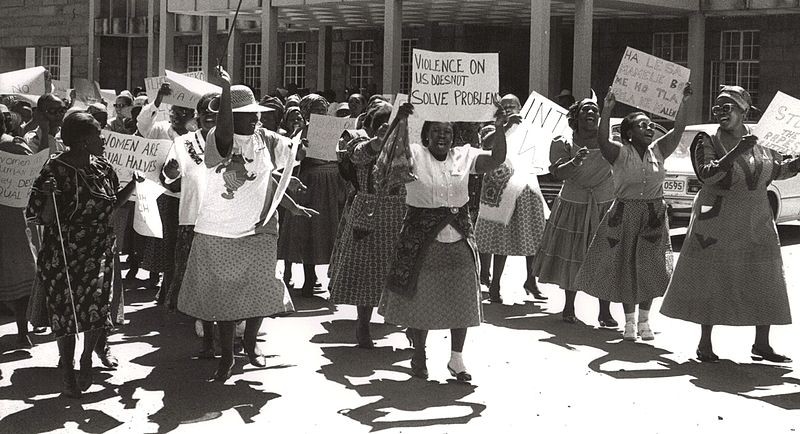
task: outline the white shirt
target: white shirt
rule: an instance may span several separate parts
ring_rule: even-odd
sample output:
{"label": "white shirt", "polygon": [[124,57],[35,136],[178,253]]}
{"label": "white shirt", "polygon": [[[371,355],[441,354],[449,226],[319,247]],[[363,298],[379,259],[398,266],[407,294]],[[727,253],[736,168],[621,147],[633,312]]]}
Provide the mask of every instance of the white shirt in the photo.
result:
{"label": "white shirt", "polygon": [[[475,172],[475,161],[479,155],[490,155],[490,153],[468,145],[451,148],[445,161],[438,161],[426,148],[419,144],[411,143],[410,147],[413,169],[417,179],[406,184],[406,204],[420,208],[438,208],[442,207],[459,208],[466,204],[469,199],[468,185],[469,175]],[[437,241],[448,243],[458,241],[462,238],[461,234],[449,224],[437,236]]]}
{"label": "white shirt", "polygon": [[208,171],[204,163],[204,156],[206,143],[199,129],[176,138],[167,158],[167,162],[174,159],[178,162],[179,177],[173,180],[164,175],[165,184],[169,184],[181,178],[181,186],[179,212],[179,225],[192,225],[196,223],[198,211],[201,205],[205,190],[207,175]]}

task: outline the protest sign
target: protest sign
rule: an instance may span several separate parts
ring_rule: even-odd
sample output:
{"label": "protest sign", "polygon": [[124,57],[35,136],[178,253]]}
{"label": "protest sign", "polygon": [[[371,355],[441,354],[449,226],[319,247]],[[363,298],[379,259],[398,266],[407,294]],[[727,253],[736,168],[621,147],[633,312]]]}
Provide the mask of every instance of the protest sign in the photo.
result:
{"label": "protest sign", "polygon": [[157,204],[157,198],[167,190],[156,181],[146,179],[142,182],[138,182],[136,186],[136,204],[134,212],[133,227],[136,232],[144,236],[159,238],[163,238],[163,224],[159,212]]}
{"label": "protest sign", "polygon": [[668,119],[674,120],[683,97],[683,90],[690,77],[690,70],[682,66],[659,58],[627,46],[612,85],[617,101],[621,102]]}
{"label": "protest sign", "polygon": [[[145,78],[145,87],[148,98],[150,102],[154,101],[157,95],[158,91],[161,86],[167,79],[167,74],[162,76],[158,76]],[[188,72],[180,74],[181,75],[193,78],[200,80],[205,80],[205,74],[201,71],[197,71],[195,72]],[[166,72],[172,72],[171,70]]]}
{"label": "protest sign", "polygon": [[100,93],[102,98],[106,104],[106,111],[108,115],[108,119],[112,119],[116,117],[116,113],[114,105],[115,104],[117,95],[115,89],[100,89]]}
{"label": "protest sign", "polygon": [[296,153],[300,146],[298,145],[293,145],[288,148],[288,152],[283,157],[282,161],[276,161],[276,166],[280,168],[284,168],[277,186],[276,190],[266,216],[264,220],[264,224],[267,224],[276,211],[288,187],[289,182],[292,177],[292,170],[287,168],[292,168],[296,160]]}
{"label": "protest sign", "polygon": [[758,137],[760,145],[784,154],[800,155],[800,100],[778,91],[757,125],[753,129],[752,133]]}
{"label": "protest sign", "polygon": [[[408,137],[410,143],[421,143],[421,133],[424,120],[420,118],[416,111],[408,117]],[[399,108],[402,104],[407,103],[409,99],[409,95],[400,93],[398,93],[394,99],[393,109],[389,121],[390,126],[398,112]]]}
{"label": "protest sign", "polygon": [[158,140],[104,131],[106,139],[104,154],[108,161],[114,168],[122,185],[130,181],[134,172],[140,172],[143,177],[159,183],[159,176],[173,142],[169,140]]}
{"label": "protest sign", "polygon": [[20,94],[41,95],[46,93],[45,84],[45,68],[40,66],[29,68],[0,74],[0,94]]}
{"label": "protest sign", "polygon": [[567,110],[538,93],[534,91],[526,101],[520,113],[523,120],[522,124],[509,134],[507,155],[516,162],[515,166],[526,167],[530,172],[538,175],[547,173],[550,163],[549,159],[550,145],[554,137],[561,135],[570,136],[571,132],[567,120]]}
{"label": "protest sign", "polygon": [[52,93],[60,98],[64,99],[69,97],[70,90],[69,85],[67,81],[55,80],[51,80],[51,93]]}
{"label": "protest sign", "polygon": [[486,121],[492,119],[496,109],[494,102],[499,90],[498,79],[499,75],[498,56],[495,52],[479,54],[452,52],[435,52],[413,49],[412,58],[412,90],[409,96],[411,102],[422,119],[436,121]]}
{"label": "protest sign", "polygon": [[172,94],[164,97],[162,102],[178,106],[195,109],[200,98],[205,94],[213,92],[221,93],[221,88],[202,80],[168,71],[166,71],[166,80],[170,85]]}
{"label": "protest sign", "polygon": [[6,152],[0,151],[0,205],[16,208],[24,208],[28,205],[28,200],[33,182],[39,175],[42,167],[49,157],[49,150],[44,150],[34,155],[19,155]]}
{"label": "protest sign", "polygon": [[307,139],[308,137],[309,146],[306,152],[307,157],[314,158],[326,161],[337,161],[336,152],[339,140],[344,130],[354,128],[356,119],[352,118],[342,118],[322,115],[312,114],[309,123]]}
{"label": "protest sign", "polygon": [[93,103],[102,101],[102,97],[98,83],[89,80],[85,78],[75,78],[74,80],[75,102],[80,102],[80,106],[84,108]]}

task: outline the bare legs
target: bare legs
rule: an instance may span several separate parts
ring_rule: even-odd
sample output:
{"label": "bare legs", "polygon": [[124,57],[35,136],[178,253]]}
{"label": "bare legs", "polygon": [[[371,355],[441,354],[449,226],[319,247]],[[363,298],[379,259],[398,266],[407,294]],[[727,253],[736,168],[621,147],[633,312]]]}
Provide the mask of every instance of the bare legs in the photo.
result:
{"label": "bare legs", "polygon": [[[493,255],[492,261],[493,261],[492,279],[489,292],[490,296],[489,300],[494,303],[502,303],[502,298],[500,295],[500,281],[506,264],[507,256],[503,255]],[[527,278],[523,285],[526,292],[538,300],[546,300],[547,298],[538,289],[533,271],[534,255],[526,256]]]}

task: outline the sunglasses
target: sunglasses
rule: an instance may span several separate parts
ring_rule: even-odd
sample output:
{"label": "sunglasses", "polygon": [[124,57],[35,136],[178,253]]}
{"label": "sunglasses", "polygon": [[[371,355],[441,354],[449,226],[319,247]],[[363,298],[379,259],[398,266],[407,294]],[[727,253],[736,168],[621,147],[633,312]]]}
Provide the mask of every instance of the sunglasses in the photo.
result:
{"label": "sunglasses", "polygon": [[641,130],[650,129],[655,130],[657,125],[656,123],[651,121],[641,120],[636,124]]}
{"label": "sunglasses", "polygon": [[717,115],[728,114],[732,112],[735,106],[733,103],[724,103],[726,104],[719,105],[715,105],[711,108],[712,114]]}
{"label": "sunglasses", "polygon": [[66,113],[67,109],[64,107],[59,107],[57,108],[51,108],[46,110],[46,113],[50,115],[57,115]]}
{"label": "sunglasses", "polygon": [[129,106],[130,105],[124,104],[116,104],[116,102],[113,106],[117,109],[122,109]]}

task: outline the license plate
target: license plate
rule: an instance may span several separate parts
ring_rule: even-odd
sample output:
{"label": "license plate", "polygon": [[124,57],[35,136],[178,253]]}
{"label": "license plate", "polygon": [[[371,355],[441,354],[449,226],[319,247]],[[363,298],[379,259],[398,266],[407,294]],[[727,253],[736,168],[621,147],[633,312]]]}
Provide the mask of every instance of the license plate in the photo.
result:
{"label": "license plate", "polygon": [[686,181],[678,179],[676,180],[665,180],[663,183],[663,189],[665,193],[670,192],[685,192]]}

